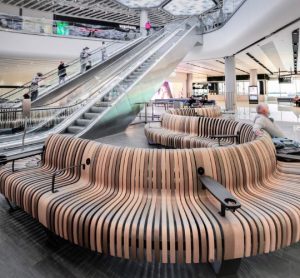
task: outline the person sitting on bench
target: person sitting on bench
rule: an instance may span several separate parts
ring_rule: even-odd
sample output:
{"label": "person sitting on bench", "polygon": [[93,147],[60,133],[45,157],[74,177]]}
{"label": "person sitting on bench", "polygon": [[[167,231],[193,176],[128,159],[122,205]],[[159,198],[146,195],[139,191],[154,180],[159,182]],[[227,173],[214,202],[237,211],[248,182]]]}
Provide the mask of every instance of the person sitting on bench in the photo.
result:
{"label": "person sitting on bench", "polygon": [[193,95],[191,96],[190,97],[187,101],[186,104],[189,108],[190,107],[197,102],[196,101],[196,100]]}
{"label": "person sitting on bench", "polygon": [[267,104],[262,103],[257,105],[256,109],[257,113],[257,115],[255,116],[253,129],[257,136],[258,135],[262,135],[261,129],[262,129],[269,133],[271,137],[285,137],[284,133],[280,130],[278,126],[275,124],[273,119],[269,117],[270,113],[269,108]]}
{"label": "person sitting on bench", "polygon": [[291,101],[295,103],[297,107],[300,107],[300,98],[297,94],[293,99],[293,100]]}

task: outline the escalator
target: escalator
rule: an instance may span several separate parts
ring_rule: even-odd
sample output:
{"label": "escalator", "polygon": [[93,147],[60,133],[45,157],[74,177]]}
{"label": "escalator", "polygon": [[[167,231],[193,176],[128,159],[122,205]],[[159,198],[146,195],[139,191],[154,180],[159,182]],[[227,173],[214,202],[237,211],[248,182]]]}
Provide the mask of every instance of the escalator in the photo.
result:
{"label": "escalator", "polygon": [[[59,84],[59,80],[57,72],[57,68],[43,75],[41,83],[42,84],[39,88],[39,95],[37,99],[31,103],[33,107],[38,107],[46,105],[56,97],[60,96],[61,99],[70,92],[74,91],[78,86],[90,80],[95,74],[100,72],[122,56],[126,55],[126,53],[143,41],[146,38],[140,37],[139,38],[126,43],[126,44],[118,42],[113,42],[105,46],[107,57],[106,61],[102,61],[102,47],[101,47],[89,53],[89,57],[88,59],[92,66],[91,69],[83,73],[80,72],[80,59],[76,59],[68,63],[67,72],[67,80],[63,84]],[[31,81],[22,85],[22,89],[18,88],[7,92],[1,95],[0,102],[0,108],[4,108],[21,107],[21,103],[24,94],[30,90]]]}
{"label": "escalator", "polygon": [[[25,140],[26,147],[31,146],[35,147],[42,144],[46,137],[52,133],[64,133],[73,136],[94,139],[105,135],[124,130],[140,110],[139,103],[149,101],[154,93],[158,90],[165,78],[169,76],[180,62],[194,45],[202,39],[198,32],[199,20],[193,17],[170,24],[163,29],[157,32],[143,41],[137,46],[128,51],[125,57],[120,58],[115,62],[113,74],[103,82],[97,86],[93,86],[87,97],[77,104],[78,108],[70,115],[63,120],[46,131],[42,131],[49,119],[32,130],[27,136]],[[17,140],[1,140],[0,147],[1,152],[6,152],[22,145],[19,137]]]}

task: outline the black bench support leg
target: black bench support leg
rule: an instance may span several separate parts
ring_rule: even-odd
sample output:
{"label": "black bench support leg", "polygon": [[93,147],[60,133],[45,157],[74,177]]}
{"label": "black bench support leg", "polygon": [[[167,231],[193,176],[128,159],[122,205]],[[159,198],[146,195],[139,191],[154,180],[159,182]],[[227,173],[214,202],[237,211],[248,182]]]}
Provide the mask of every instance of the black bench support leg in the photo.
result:
{"label": "black bench support leg", "polygon": [[7,199],[9,198],[5,198],[6,201],[9,206],[9,208],[8,212],[10,213],[15,212],[18,208],[13,206],[9,200]]}
{"label": "black bench support leg", "polygon": [[218,261],[211,263],[211,265],[213,269],[217,276],[218,277],[237,277],[236,274],[238,270],[241,263],[241,259],[232,259],[234,260],[230,260],[222,261],[223,262]]}
{"label": "black bench support leg", "polygon": [[62,243],[60,239],[56,234],[49,230],[45,227],[44,226],[44,231],[47,237],[46,244],[50,246],[51,248],[55,248],[56,249],[61,247],[62,245]]}

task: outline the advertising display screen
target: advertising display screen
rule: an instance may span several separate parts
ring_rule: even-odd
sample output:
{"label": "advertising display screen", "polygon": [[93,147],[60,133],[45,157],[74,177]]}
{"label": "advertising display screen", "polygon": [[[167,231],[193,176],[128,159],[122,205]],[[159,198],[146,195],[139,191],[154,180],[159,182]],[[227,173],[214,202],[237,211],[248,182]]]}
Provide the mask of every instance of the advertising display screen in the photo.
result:
{"label": "advertising display screen", "polygon": [[258,87],[256,86],[249,86],[249,104],[258,104]]}
{"label": "advertising display screen", "polygon": [[69,24],[68,22],[56,21],[56,34],[59,35],[64,36],[69,35]]}

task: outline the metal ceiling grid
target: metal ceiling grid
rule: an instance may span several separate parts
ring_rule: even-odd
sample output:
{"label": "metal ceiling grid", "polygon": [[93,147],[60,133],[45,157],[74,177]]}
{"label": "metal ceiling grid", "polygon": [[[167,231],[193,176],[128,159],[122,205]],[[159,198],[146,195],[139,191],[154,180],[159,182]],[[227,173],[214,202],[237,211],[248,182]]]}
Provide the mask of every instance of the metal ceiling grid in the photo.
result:
{"label": "metal ceiling grid", "polygon": [[[59,0],[0,0],[0,3],[7,4],[24,8],[33,9],[46,12],[52,12],[59,15],[78,17],[99,20],[121,23],[124,24],[139,25],[140,21],[140,9],[131,9],[113,0]],[[153,26],[160,26],[164,25],[176,17],[159,7],[149,10],[149,18]]]}

